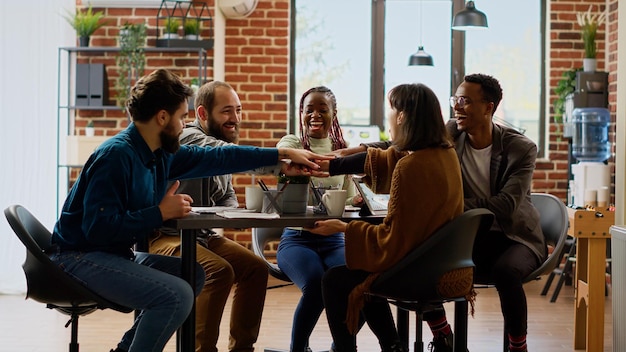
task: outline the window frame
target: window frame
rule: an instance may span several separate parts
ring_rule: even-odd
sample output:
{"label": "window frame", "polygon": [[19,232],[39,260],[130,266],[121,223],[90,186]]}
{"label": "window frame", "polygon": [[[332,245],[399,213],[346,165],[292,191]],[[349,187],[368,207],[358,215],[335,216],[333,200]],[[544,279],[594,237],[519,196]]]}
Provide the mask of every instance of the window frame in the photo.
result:
{"label": "window frame", "polygon": [[[385,129],[384,123],[385,113],[384,58],[385,36],[385,16],[386,0],[371,0],[372,11],[371,56],[370,103],[370,124],[378,126],[381,130]],[[546,98],[547,94],[546,89],[546,42],[547,0],[540,0],[540,51],[541,55],[540,72],[539,133],[538,142],[538,157],[543,158],[547,156],[546,145],[546,138],[549,127],[547,120]],[[450,96],[462,82],[465,75],[465,31],[451,31]],[[289,133],[296,133],[297,126],[293,123],[296,119],[294,107],[296,103],[295,91],[296,89],[294,72],[296,67],[296,35],[290,35],[290,51],[289,66],[291,74],[289,78],[289,115],[288,129]],[[296,0],[290,0],[290,33],[295,33],[296,23]],[[451,18],[465,7],[465,0],[452,0]]]}

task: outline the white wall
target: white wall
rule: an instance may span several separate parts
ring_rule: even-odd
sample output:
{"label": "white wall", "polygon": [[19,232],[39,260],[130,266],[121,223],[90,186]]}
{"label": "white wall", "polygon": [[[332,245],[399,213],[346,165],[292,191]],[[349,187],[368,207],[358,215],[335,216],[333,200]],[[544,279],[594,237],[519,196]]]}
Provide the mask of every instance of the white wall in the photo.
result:
{"label": "white wall", "polygon": [[[11,204],[21,204],[35,214],[45,226],[51,229],[56,218],[56,183],[57,55],[59,46],[75,46],[75,33],[61,15],[66,8],[74,12],[75,0],[32,0],[28,1],[0,1],[0,104],[2,108],[0,115],[0,209],[4,209]],[[25,281],[21,266],[25,256],[25,250],[2,215],[0,219],[0,293],[16,293],[25,292]],[[27,32],[19,31],[27,26]]]}

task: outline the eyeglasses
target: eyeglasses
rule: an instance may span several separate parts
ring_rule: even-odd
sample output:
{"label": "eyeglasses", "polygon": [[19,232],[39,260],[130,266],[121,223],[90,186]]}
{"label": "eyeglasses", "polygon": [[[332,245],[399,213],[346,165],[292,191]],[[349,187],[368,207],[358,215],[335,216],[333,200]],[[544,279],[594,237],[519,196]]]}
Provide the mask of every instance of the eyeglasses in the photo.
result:
{"label": "eyeglasses", "polygon": [[450,106],[455,109],[457,106],[462,109],[466,104],[470,104],[471,100],[465,97],[461,96],[451,96],[449,99]]}

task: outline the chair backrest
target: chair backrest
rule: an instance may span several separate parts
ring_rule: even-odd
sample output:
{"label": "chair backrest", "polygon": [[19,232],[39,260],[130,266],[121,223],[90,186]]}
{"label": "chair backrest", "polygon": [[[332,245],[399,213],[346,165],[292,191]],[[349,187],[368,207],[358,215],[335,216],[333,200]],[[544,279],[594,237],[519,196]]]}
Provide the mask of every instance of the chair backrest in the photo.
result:
{"label": "chair backrest", "polygon": [[50,304],[61,311],[63,307],[76,307],[88,305],[96,305],[98,309],[110,308],[127,313],[133,310],[108,301],[94,293],[71,277],[51,261],[47,253],[51,248],[51,233],[26,209],[18,204],[6,208],[4,212],[8,222],[20,241],[25,245],[27,252],[26,261],[22,264],[27,280],[27,297],[43,303]]}
{"label": "chair backrest", "polygon": [[[495,215],[486,209],[473,209],[465,212],[442,227],[424,242],[391,268],[380,274],[371,287],[371,292],[376,295],[381,295],[403,301],[420,301],[453,299],[458,297],[443,297],[437,288],[443,275],[458,269],[474,267],[472,256],[474,240],[478,232],[489,228]],[[468,289],[472,288],[472,282],[469,282]]]}
{"label": "chair backrest", "polygon": [[252,248],[254,253],[266,262],[270,275],[283,281],[291,282],[288,276],[283,273],[278,266],[278,265],[269,261],[265,254],[265,247],[270,242],[279,241],[283,231],[283,228],[252,228]]}
{"label": "chair backrest", "polygon": [[542,231],[545,238],[546,245],[553,245],[553,250],[542,264],[526,278],[525,283],[536,279],[540,276],[552,272],[555,267],[559,264],[558,262],[562,257],[562,252],[568,236],[567,233],[569,222],[567,209],[564,203],[556,196],[546,193],[531,193],[531,200],[534,206],[538,211],[540,215],[540,222]]}

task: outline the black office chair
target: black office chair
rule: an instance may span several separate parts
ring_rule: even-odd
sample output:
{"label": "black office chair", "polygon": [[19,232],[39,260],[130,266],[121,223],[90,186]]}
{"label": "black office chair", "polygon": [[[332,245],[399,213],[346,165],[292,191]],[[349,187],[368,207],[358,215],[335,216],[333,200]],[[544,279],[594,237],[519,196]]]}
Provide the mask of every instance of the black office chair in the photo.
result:
{"label": "black office chair", "polygon": [[414,344],[414,351],[423,351],[422,330],[422,317],[424,312],[446,302],[455,301],[455,331],[454,351],[467,352],[467,321],[468,305],[467,296],[472,293],[474,265],[472,258],[472,253],[475,236],[481,230],[488,229],[493,222],[494,214],[485,209],[473,209],[466,212],[444,225],[422,244],[390,269],[384,272],[374,281],[368,294],[385,298],[398,307],[397,317],[398,332],[403,343],[408,348],[409,311],[416,311],[416,340]]}
{"label": "black office chair", "polygon": [[[553,195],[545,193],[531,193],[531,201],[540,214],[540,225],[547,245],[553,246],[553,250],[539,267],[526,277],[522,282],[526,283],[540,279],[541,276],[550,273],[559,264],[565,243],[568,237],[567,232],[569,224],[567,209],[563,201]],[[503,328],[503,351],[508,352],[508,332]],[[476,287],[482,288],[487,287],[493,287],[493,282],[480,282]]]}
{"label": "black office chair", "polygon": [[[568,237],[556,266],[548,276],[540,295],[545,296],[548,292],[555,277],[559,277],[553,293],[550,299],[551,304],[552,303],[556,302],[561,289],[564,283],[570,285],[573,277],[573,265],[575,261],[576,245],[576,239],[572,237]],[[561,267],[561,262],[564,265]]]}
{"label": "black office chair", "polygon": [[65,327],[71,325],[71,340],[69,346],[69,352],[79,352],[78,335],[78,322],[79,316],[87,315],[98,309],[112,309],[129,314],[132,309],[118,305],[99,296],[81,284],[66,273],[50,260],[48,254],[51,250],[51,233],[26,209],[19,205],[13,205],[5,209],[4,213],[11,227],[26,248],[27,252],[26,260],[22,266],[27,280],[27,297],[45,304],[48,309],[55,309],[63,314],[71,316]]}

